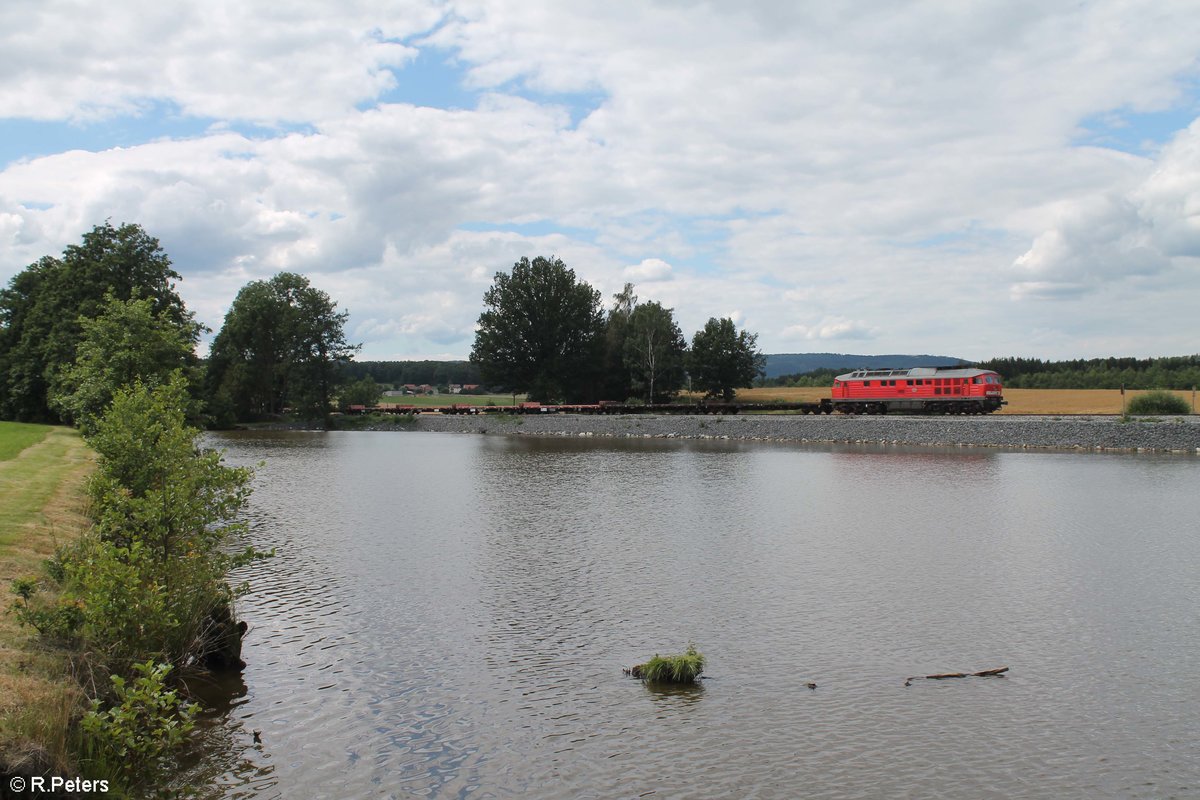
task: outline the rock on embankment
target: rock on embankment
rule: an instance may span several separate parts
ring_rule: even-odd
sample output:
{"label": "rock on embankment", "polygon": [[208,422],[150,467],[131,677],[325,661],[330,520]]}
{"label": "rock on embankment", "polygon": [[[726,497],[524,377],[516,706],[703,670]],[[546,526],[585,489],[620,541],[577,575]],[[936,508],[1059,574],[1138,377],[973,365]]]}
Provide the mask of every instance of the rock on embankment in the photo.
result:
{"label": "rock on embankment", "polygon": [[1200,453],[1200,419],[1189,417],[1166,417],[1153,421],[1124,421],[1115,417],[1042,417],[1020,416],[967,417],[947,416],[818,416],[784,415],[707,416],[663,415],[586,416],[556,415],[537,416],[456,416],[420,415],[411,423],[394,426],[406,430],[523,435],[762,440],[825,443],[861,443],[1137,451],[1156,451]]}

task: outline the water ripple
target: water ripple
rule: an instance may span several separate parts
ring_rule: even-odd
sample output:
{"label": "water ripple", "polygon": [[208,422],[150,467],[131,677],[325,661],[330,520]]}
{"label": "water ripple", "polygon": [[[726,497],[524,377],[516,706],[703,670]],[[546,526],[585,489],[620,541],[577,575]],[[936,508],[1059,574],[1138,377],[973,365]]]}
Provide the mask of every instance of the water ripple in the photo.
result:
{"label": "water ripple", "polygon": [[[251,541],[280,555],[247,571],[254,589],[240,609],[250,623],[244,695],[217,715],[211,734],[231,755],[217,774],[197,774],[215,797],[519,797],[994,798],[1194,796],[1200,775],[1193,748],[1200,732],[1190,706],[1200,690],[1197,556],[1190,492],[1200,472],[1196,462],[1088,455],[816,448],[730,442],[586,441],[413,434],[241,434],[220,438],[234,462],[267,461],[253,499]],[[710,656],[706,680],[688,689],[660,690],[622,676],[619,668],[693,641]],[[1008,677],[904,683],[905,676],[1012,665]]]}

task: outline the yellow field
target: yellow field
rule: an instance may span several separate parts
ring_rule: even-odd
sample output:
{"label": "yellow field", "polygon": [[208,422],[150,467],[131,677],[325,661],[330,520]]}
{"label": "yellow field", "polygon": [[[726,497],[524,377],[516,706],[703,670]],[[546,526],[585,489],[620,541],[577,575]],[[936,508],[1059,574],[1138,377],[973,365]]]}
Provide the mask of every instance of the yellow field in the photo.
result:
{"label": "yellow field", "polygon": [[[1004,389],[1004,398],[1009,402],[998,414],[1042,414],[1046,415],[1067,414],[1121,414],[1123,409],[1120,390],[1063,390],[1041,389]],[[760,388],[738,390],[737,400],[744,402],[768,402],[774,400],[788,402],[814,402],[830,396],[830,388]],[[1177,391],[1176,394],[1184,398],[1191,406],[1193,399],[1191,391]],[[1126,402],[1142,392],[1129,390],[1124,397]]]}

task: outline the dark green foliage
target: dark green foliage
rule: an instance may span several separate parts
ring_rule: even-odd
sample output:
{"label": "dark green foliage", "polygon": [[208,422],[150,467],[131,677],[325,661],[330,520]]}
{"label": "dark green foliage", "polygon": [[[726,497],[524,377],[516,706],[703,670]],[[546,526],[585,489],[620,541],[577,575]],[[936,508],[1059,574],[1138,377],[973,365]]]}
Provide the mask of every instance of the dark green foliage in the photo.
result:
{"label": "dark green foliage", "polygon": [[637,303],[637,297],[633,293],[633,283],[626,283],[621,292],[613,295],[614,305],[608,313],[605,331],[603,370],[599,399],[624,401],[631,397],[634,391],[630,371],[625,364],[625,347],[630,318]]}
{"label": "dark green foliage", "polygon": [[655,301],[635,306],[626,323],[623,363],[631,381],[631,387],[648,403],[668,403],[683,387],[686,375],[685,371],[686,341],[673,316],[673,310],[664,308]]}
{"label": "dark green foliage", "polygon": [[378,383],[399,387],[405,384],[443,386],[451,384],[466,385],[477,385],[483,383],[479,366],[468,361],[362,361],[356,360],[345,365],[344,374],[347,379],[353,381],[369,376]]}
{"label": "dark green foliage", "polygon": [[107,222],[84,235],[81,244],[67,247],[60,258],[46,256],[14,277],[0,295],[0,418],[28,421],[58,421],[58,415],[49,405],[49,394],[61,372],[75,361],[76,349],[84,334],[80,319],[99,317],[110,296],[123,302],[137,295],[148,300],[153,317],[164,317],[194,342],[200,329],[176,292],[174,282],[180,278],[157,241],[136,224],[126,224],[116,228]]}
{"label": "dark green foliage", "polygon": [[1200,386],[1200,355],[1144,359],[1117,357],[1058,361],[1013,357],[991,359],[977,364],[980,368],[993,370],[1001,375],[1005,385],[1010,388],[1085,389],[1149,389],[1158,388],[1184,390]]}
{"label": "dark green foliage", "polygon": [[831,387],[835,377],[851,370],[848,366],[843,368],[824,368],[805,373],[782,375],[770,378],[763,378],[757,381],[755,386],[772,387]]}
{"label": "dark green foliage", "polygon": [[1188,403],[1184,398],[1165,390],[1154,390],[1135,396],[1129,402],[1125,413],[1132,415],[1184,415],[1192,413]]}
{"label": "dark green foliage", "polygon": [[339,405],[343,410],[351,406],[364,406],[369,407],[377,405],[383,391],[373,378],[368,375],[362,379],[345,384],[339,392]]}
{"label": "dark green foliage", "polygon": [[480,366],[484,382],[528,394],[530,400],[542,402],[594,400],[598,389],[599,369],[604,349],[604,321],[599,292],[577,278],[560,259],[539,257],[531,261],[525,257],[514,264],[511,274],[496,273],[492,287],[484,294],[485,311],[480,315],[471,360]]}
{"label": "dark green foliage", "polygon": [[51,389],[50,404],[65,420],[76,423],[85,434],[91,433],[96,420],[110,402],[118,389],[140,381],[149,387],[169,382],[171,375],[194,362],[195,330],[182,328],[164,311],[156,316],[152,310],[152,301],[147,298],[136,298],[123,302],[108,294],[102,314],[93,318],[81,317],[82,338],[77,347],[76,361],[59,372]]}
{"label": "dark green foliage", "polygon": [[702,330],[695,334],[687,361],[688,371],[691,375],[693,389],[703,391],[707,397],[719,397],[727,402],[733,400],[736,388],[752,386],[755,379],[761,374],[765,358],[756,348],[757,335],[742,331],[737,331],[732,320],[711,318]]}
{"label": "dark green foliage", "polygon": [[310,418],[325,418],[342,368],[359,346],[347,343],[343,329],[348,313],[337,313],[335,304],[326,293],[310,286],[308,278],[284,271],[268,281],[256,281],[247,285],[238,293],[211,348],[207,377],[207,393],[213,406],[224,419],[250,420],[280,413],[287,406]]}

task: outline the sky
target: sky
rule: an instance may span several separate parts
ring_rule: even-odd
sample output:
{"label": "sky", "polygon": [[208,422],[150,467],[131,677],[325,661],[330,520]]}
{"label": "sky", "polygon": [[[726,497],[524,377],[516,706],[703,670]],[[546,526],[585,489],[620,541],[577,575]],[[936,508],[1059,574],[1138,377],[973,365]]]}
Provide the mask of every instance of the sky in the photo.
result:
{"label": "sky", "polygon": [[602,294],[606,306],[627,281],[640,299],[671,307],[688,339],[709,317],[728,317],[756,334],[762,352],[928,353],[974,359],[1015,355],[1049,359],[1200,353],[1200,18],[1193,0],[855,2],[612,0],[558,2],[422,0],[303,1],[5,0],[0,15],[0,284],[45,255],[57,255],[97,224],[136,222],[158,239],[183,279],[176,288],[200,320],[216,331],[241,287],[284,271],[301,272],[349,313],[345,331],[364,359],[466,359],[492,277],[522,257],[557,256]]}

